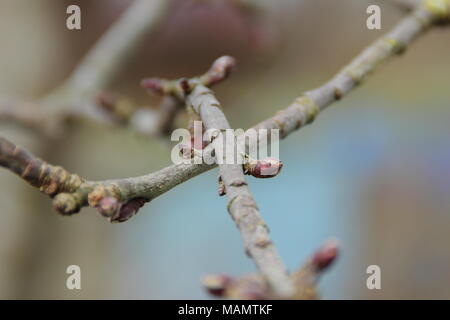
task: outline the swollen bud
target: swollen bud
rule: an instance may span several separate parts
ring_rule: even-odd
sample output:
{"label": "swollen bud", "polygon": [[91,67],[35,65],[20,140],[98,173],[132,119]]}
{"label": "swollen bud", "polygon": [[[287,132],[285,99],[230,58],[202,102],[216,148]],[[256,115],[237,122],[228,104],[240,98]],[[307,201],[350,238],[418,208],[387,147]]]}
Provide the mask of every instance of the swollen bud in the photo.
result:
{"label": "swollen bud", "polygon": [[223,296],[228,286],[231,284],[232,280],[228,275],[220,274],[221,275],[210,274],[212,275],[207,275],[202,279],[202,283],[205,288],[211,295],[218,296]]}
{"label": "swollen bud", "polygon": [[325,269],[331,265],[337,257],[338,253],[338,248],[339,248],[338,244],[336,240],[330,240],[321,247],[313,256],[312,261],[313,265],[317,268],[317,270],[321,271]]}
{"label": "swollen bud", "polygon": [[279,160],[274,158],[266,158],[261,160],[249,159],[244,165],[244,173],[251,175],[257,178],[271,178],[277,176],[283,167],[283,163]]}
{"label": "swollen bud", "polygon": [[53,200],[53,206],[56,211],[63,215],[71,215],[79,212],[80,208],[80,206],[78,202],[72,194],[66,193],[61,193],[57,195],[56,195],[54,199]]}

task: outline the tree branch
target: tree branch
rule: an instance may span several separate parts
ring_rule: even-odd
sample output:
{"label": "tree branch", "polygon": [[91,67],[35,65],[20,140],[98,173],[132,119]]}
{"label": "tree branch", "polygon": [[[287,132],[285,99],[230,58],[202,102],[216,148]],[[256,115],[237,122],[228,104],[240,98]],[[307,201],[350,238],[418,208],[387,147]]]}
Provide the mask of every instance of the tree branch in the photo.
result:
{"label": "tree branch", "polygon": [[77,213],[82,207],[90,206],[95,208],[112,222],[122,222],[127,220],[136,213],[140,207],[130,211],[130,204],[140,203],[142,205],[188,179],[193,177],[204,171],[206,166],[188,166],[181,164],[172,166],[154,173],[140,177],[99,181],[89,181],[58,166],[51,165],[47,163],[21,147],[15,145],[4,138],[0,136],[0,165],[20,176],[21,178],[52,198],[54,209],[63,215],[71,215]]}
{"label": "tree branch", "polygon": [[[284,298],[288,298],[293,296],[294,290],[293,284],[290,280],[285,266],[278,254],[269,236],[268,227],[262,218],[256,203],[248,187],[244,174],[242,165],[243,159],[235,164],[226,164],[225,158],[221,160],[219,165],[220,175],[224,183],[228,201],[227,207],[230,214],[241,233],[247,254],[253,259],[259,270],[273,291],[275,297]],[[225,116],[221,110],[220,104],[211,91],[201,84],[197,84],[193,90],[187,97],[186,101],[188,106],[192,107],[195,112],[200,115],[206,129],[223,130],[231,128]],[[216,143],[220,140],[216,139],[212,142],[215,146],[216,154],[221,145]],[[234,140],[233,147],[236,143],[236,138]],[[242,157],[242,155],[237,155],[237,157]]]}
{"label": "tree branch", "polygon": [[46,122],[45,115],[41,112],[39,112],[39,108],[35,103],[19,102],[14,102],[2,101],[0,104],[0,122],[9,123],[14,123],[32,129],[37,132],[41,134],[40,128],[42,127],[42,123]]}

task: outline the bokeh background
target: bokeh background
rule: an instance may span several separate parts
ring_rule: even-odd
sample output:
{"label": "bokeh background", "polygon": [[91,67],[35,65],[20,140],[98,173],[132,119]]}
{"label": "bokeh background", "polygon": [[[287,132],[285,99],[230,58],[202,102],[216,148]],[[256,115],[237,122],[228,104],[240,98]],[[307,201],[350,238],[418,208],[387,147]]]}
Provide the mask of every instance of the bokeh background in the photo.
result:
{"label": "bokeh background", "polygon": [[[450,299],[450,107],[450,29],[438,28],[421,37],[405,54],[390,61],[353,93],[321,114],[314,124],[291,135],[281,143],[280,155],[285,165],[281,174],[273,180],[248,180],[281,255],[291,270],[295,269],[326,239],[337,238],[343,247],[338,261],[321,279],[319,286],[324,299]],[[253,263],[245,256],[239,234],[226,211],[224,199],[217,196],[217,171],[213,170],[177,187],[146,205],[135,218],[124,224],[110,225],[92,209],[85,209],[78,215],[67,217],[56,215],[46,197],[6,170],[0,170],[0,298],[50,299],[148,299],[209,298],[200,285],[201,276],[213,272],[223,272],[238,276],[255,271]],[[334,0],[268,1],[268,11],[261,16],[252,16],[238,10],[227,1],[177,0],[163,24],[142,45],[110,89],[133,98],[139,103],[157,106],[158,100],[139,89],[139,80],[149,76],[178,77],[199,74],[219,55],[234,55],[240,62],[232,77],[215,89],[233,126],[237,128],[247,128],[283,108],[304,91],[318,86],[328,79],[367,45],[388,30],[405,14],[388,1]],[[123,0],[68,1],[54,0],[0,0],[0,97],[38,98],[66,79],[81,57],[131,2]],[[42,158],[65,167],[91,180],[135,176],[155,171],[169,164],[171,144],[165,139],[139,137],[122,128],[106,128],[81,120],[58,142],[49,143],[24,129],[6,123],[0,126],[1,135],[32,150]],[[82,31],[70,31],[65,28],[66,6],[77,3],[82,8]],[[382,30],[372,32],[366,28],[366,6],[375,3],[382,7]],[[82,274],[82,290],[66,290],[67,265],[80,265]],[[381,266],[382,290],[368,290],[366,268],[373,264]],[[182,115],[179,126],[186,125]]]}

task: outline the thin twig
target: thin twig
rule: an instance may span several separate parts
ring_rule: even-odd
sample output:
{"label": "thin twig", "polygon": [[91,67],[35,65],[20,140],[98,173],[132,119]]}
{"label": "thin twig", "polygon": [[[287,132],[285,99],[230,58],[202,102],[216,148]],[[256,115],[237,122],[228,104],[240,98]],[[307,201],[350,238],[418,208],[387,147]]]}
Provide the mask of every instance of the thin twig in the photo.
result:
{"label": "thin twig", "polygon": [[76,68],[65,84],[70,90],[82,95],[94,95],[108,86],[118,75],[136,49],[151,30],[158,26],[165,16],[171,1],[163,0],[136,0],[125,12],[108,30],[88,53]]}
{"label": "thin twig", "polygon": [[0,122],[9,123],[14,123],[32,129],[40,134],[40,129],[42,125],[46,120],[45,114],[39,111],[39,106],[35,104],[27,102],[6,101],[2,101],[0,104]]}
{"label": "thin twig", "polygon": [[[306,93],[295,100],[293,104],[280,111],[273,117],[256,125],[252,129],[280,129],[283,138],[314,120],[317,114],[331,104],[341,99],[353,89],[361,83],[363,79],[391,57],[404,51],[415,39],[432,25],[436,18],[429,10],[421,6],[396,25],[393,30],[369,46],[348,65],[329,81],[322,86]],[[156,192],[154,188],[146,188],[147,185],[160,186],[160,191],[166,191],[179,184],[193,177],[217,166],[216,164],[209,165],[205,164],[178,164],[172,165],[152,174],[138,178],[131,178],[134,183],[143,184],[142,192],[137,195],[144,197],[153,198],[164,192]],[[173,182],[169,179],[162,179],[158,181],[149,181],[155,177],[166,175],[177,178]],[[213,147],[209,146],[203,151],[207,154],[211,154]]]}
{"label": "thin twig", "polygon": [[[307,92],[298,98],[286,108],[276,113],[276,115],[256,125],[251,129],[279,129],[282,138],[312,122],[320,112],[333,103],[340,100],[352,90],[362,83],[364,79],[378,67],[392,57],[405,51],[417,37],[426,31],[432,24],[443,20],[425,6],[419,6],[416,10],[403,19],[388,33],[376,41],[368,47],[329,81],[320,87]],[[185,164],[181,165],[172,165],[162,170],[167,173],[178,178],[176,185],[189,179],[193,173],[199,174],[218,166],[214,164],[210,165]],[[171,181],[164,180],[159,183],[164,186],[165,190],[170,189]],[[211,155],[212,146],[207,146],[204,152]]]}

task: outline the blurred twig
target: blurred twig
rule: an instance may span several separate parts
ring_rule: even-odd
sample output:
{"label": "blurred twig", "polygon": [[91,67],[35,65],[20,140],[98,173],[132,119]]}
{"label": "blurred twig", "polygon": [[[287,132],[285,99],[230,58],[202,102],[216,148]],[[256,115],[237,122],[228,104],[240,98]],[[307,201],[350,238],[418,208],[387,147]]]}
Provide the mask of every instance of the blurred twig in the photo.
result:
{"label": "blurred twig", "polygon": [[94,95],[109,85],[118,75],[136,49],[142,42],[151,30],[156,28],[165,17],[171,1],[163,0],[136,0],[125,12],[108,30],[82,60],[64,85],[81,95]]}
{"label": "blurred twig", "polygon": [[[260,214],[259,210],[246,182],[242,165],[243,161],[239,161],[235,164],[226,164],[226,161],[219,161],[220,175],[223,181],[228,198],[228,210],[241,233],[246,251],[253,260],[276,297],[283,298],[293,297],[294,287],[288,276],[287,270],[277,252],[269,236],[268,229]],[[206,129],[221,130],[231,129],[230,124],[221,109],[220,104],[211,90],[204,86],[201,82],[211,84],[226,76],[234,64],[234,59],[227,57],[220,57],[213,65],[210,71],[206,73],[206,77],[215,81],[192,81],[187,87],[186,105],[198,115],[203,122]],[[215,146],[217,139],[212,142],[216,150],[220,150],[220,146]],[[235,137],[233,147],[237,139]]]}
{"label": "blurred twig", "polygon": [[36,112],[36,108],[40,107],[37,104],[28,102],[4,101],[0,101],[0,122],[7,123],[15,123],[21,126],[29,128],[34,130],[40,132],[42,125],[46,120],[45,118],[45,114],[41,112]]}
{"label": "blurred twig", "polygon": [[[244,176],[243,168],[239,161],[235,164],[228,164],[224,161],[219,162],[220,176],[223,181],[228,199],[228,203],[227,207],[230,214],[241,233],[247,254],[253,259],[259,270],[273,291],[275,296],[279,298],[289,298],[293,296],[294,290],[293,285],[288,276],[286,268],[272,242],[269,236],[268,227],[262,218],[256,203],[250,191]],[[212,92],[199,83],[187,97],[187,102],[200,116],[207,129],[211,129],[222,130],[231,128],[221,109],[219,103]],[[212,144],[219,140],[215,139]]]}

